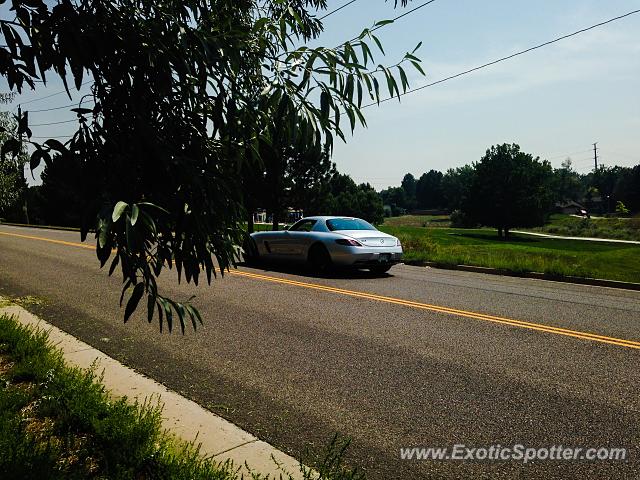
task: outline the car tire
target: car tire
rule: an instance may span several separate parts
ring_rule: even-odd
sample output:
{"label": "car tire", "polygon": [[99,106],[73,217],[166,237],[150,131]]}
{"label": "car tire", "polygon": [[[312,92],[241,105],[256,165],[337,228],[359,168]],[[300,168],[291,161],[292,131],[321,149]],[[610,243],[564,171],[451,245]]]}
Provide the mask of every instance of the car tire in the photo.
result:
{"label": "car tire", "polygon": [[258,263],[259,259],[259,254],[257,246],[254,240],[249,236],[245,240],[243,244],[243,256],[245,264],[250,265],[254,265]]}
{"label": "car tire", "polygon": [[382,265],[380,266],[376,266],[369,269],[372,273],[377,274],[382,274],[386,273],[391,269],[391,265]]}
{"label": "car tire", "polygon": [[309,251],[308,258],[308,262],[314,271],[319,273],[323,273],[331,269],[332,263],[330,255],[325,246],[321,244],[314,244]]}

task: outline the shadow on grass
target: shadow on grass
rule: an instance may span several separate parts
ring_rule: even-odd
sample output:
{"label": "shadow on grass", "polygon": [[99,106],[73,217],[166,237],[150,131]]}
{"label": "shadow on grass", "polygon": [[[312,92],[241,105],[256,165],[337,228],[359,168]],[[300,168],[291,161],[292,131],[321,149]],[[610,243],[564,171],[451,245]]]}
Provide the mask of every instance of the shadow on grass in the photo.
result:
{"label": "shadow on grass", "polygon": [[326,272],[317,272],[307,265],[301,264],[291,264],[263,261],[259,261],[261,262],[248,264],[245,262],[238,263],[238,267],[250,268],[254,270],[259,270],[266,273],[273,272],[288,274],[310,278],[339,279],[364,279],[387,278],[392,278],[393,274],[387,273],[380,274],[372,272],[368,270],[361,270],[353,268],[343,267],[334,267]]}
{"label": "shadow on grass", "polygon": [[482,240],[504,244],[513,243],[536,244],[542,243],[541,239],[522,236],[516,234],[512,234],[506,239],[498,237],[497,233],[493,234],[488,233],[460,232],[451,232],[447,235],[469,238]]}

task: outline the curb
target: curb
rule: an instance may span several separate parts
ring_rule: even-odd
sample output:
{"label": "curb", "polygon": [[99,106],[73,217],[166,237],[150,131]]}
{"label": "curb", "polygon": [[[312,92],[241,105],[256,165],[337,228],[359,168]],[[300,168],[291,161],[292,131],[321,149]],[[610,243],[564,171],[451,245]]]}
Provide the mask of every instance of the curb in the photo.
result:
{"label": "curb", "polygon": [[404,264],[409,266],[424,267],[479,273],[494,275],[515,277],[576,284],[604,287],[636,291],[640,291],[640,283],[625,282],[619,281],[570,276],[561,276],[536,272],[517,272],[487,267],[464,265],[443,264],[435,262],[421,261],[405,261]]}
{"label": "curb", "polygon": [[16,305],[0,307],[0,314],[12,315],[21,324],[48,332],[50,344],[62,351],[64,359],[68,364],[85,369],[95,366],[103,372],[102,383],[110,393],[118,397],[126,397],[137,400],[142,403],[146,399],[153,401],[159,400],[163,403],[162,418],[163,427],[185,441],[200,445],[200,454],[220,462],[231,460],[242,476],[253,478],[252,474],[258,472],[271,478],[302,478],[300,462],[228,421],[148,377],[139,373]]}
{"label": "curb", "polygon": [[[67,231],[80,232],[81,230],[80,228],[72,227],[52,226],[48,225],[26,224],[17,223],[9,222],[0,222],[0,225],[12,226],[19,227],[23,227],[40,229],[57,230]],[[94,230],[92,229],[88,232],[93,232]]]}

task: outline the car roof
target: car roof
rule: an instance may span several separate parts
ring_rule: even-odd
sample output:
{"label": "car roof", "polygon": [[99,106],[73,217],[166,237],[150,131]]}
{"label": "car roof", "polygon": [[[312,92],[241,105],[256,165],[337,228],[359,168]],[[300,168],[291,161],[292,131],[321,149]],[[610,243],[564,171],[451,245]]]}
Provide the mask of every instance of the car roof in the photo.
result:
{"label": "car roof", "polygon": [[313,216],[309,217],[305,217],[300,220],[310,220],[325,221],[333,219],[357,219],[357,217],[341,216]]}

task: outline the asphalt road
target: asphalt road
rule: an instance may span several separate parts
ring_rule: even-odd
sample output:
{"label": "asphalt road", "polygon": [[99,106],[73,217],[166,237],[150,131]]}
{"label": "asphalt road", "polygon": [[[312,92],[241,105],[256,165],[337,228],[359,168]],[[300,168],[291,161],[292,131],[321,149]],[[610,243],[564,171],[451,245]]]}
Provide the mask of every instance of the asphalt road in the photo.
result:
{"label": "asphalt road", "polygon": [[[196,332],[163,334],[139,312],[124,326],[118,304],[120,281],[99,269],[93,251],[80,247],[78,233],[0,226],[0,295],[36,297],[26,305],[47,320],[127,364],[195,400],[269,442],[293,454],[321,448],[336,431],[353,439],[348,461],[364,469],[371,479],[456,478],[472,479],[531,478],[640,478],[640,369],[640,296],[640,292],[396,265],[388,275],[342,274],[320,279],[305,272],[242,268],[209,286],[178,285],[172,273],[160,283],[165,293],[182,300],[194,294],[206,324]],[[524,445],[529,446],[628,447],[629,461],[542,461],[525,464],[514,461],[401,461],[400,447],[451,447],[457,443],[473,447]]]}

